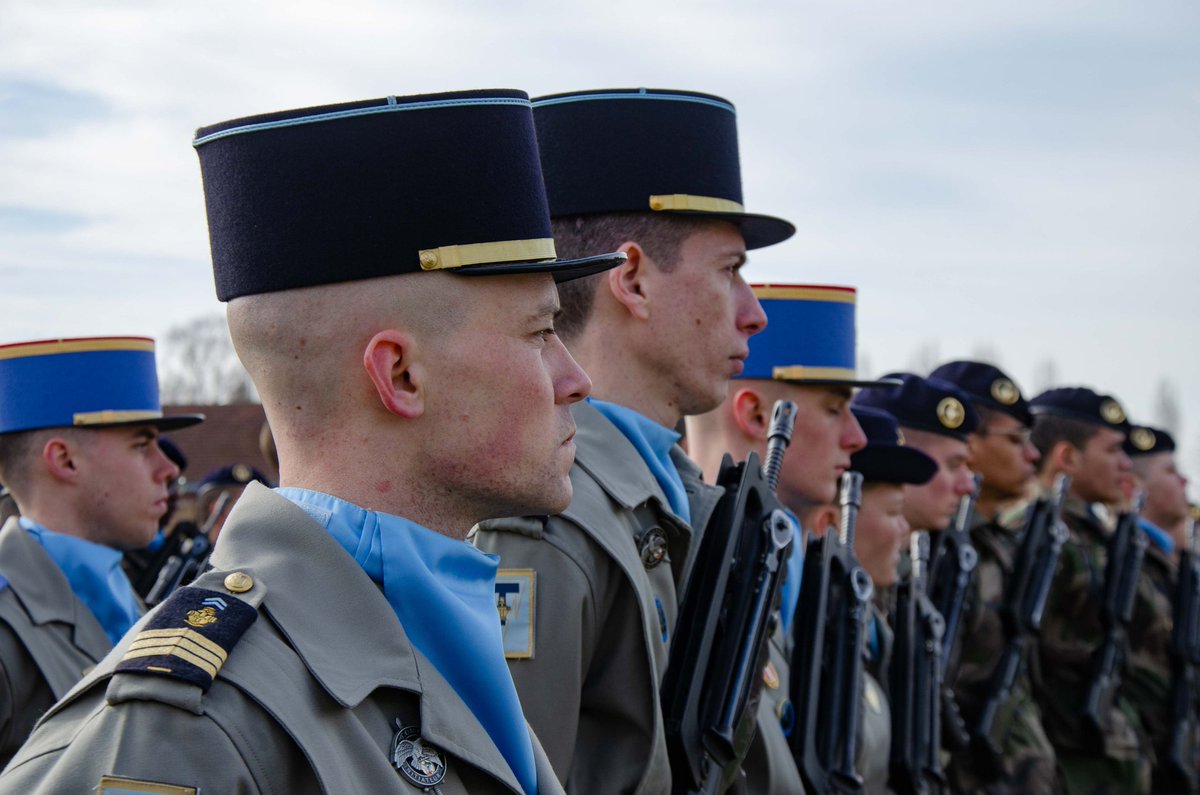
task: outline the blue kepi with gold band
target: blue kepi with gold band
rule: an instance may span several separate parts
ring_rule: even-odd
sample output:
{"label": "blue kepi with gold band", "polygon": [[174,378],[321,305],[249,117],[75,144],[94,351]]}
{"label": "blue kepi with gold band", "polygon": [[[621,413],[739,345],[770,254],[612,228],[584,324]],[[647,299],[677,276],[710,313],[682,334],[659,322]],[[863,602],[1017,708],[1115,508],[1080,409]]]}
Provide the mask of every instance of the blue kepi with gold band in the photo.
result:
{"label": "blue kepi with gold band", "polygon": [[201,422],[203,415],[164,416],[160,403],[153,340],[145,337],[96,337],[51,339],[0,345],[0,434],[60,427],[103,427],[140,424],[151,424],[162,430],[180,429]]}
{"label": "blue kepi with gold band", "polygon": [[202,171],[217,294],[222,302],[245,295],[422,271],[445,271],[466,276],[551,272],[559,282],[607,269],[624,260],[623,254],[601,254],[571,261],[556,258],[534,132],[531,104],[526,94],[515,90],[483,90],[404,97],[390,97],[265,114],[220,123],[198,130],[194,141]]}
{"label": "blue kepi with gold band", "polygon": [[662,89],[630,88],[589,90],[538,97],[533,100],[538,139],[551,214],[554,218],[621,213],[655,213],[700,216],[729,221],[739,226],[748,250],[782,242],[794,234],[796,228],[784,219],[746,212],[743,202],[735,107],[723,98],[703,93]]}
{"label": "blue kepi with gold band", "polygon": [[752,287],[768,318],[767,328],[750,340],[750,349],[741,378],[783,381],[797,384],[872,387],[891,387],[900,384],[896,379],[865,380],[858,377],[856,366],[856,312],[857,292],[855,288],[840,286],[778,284],[757,284]]}

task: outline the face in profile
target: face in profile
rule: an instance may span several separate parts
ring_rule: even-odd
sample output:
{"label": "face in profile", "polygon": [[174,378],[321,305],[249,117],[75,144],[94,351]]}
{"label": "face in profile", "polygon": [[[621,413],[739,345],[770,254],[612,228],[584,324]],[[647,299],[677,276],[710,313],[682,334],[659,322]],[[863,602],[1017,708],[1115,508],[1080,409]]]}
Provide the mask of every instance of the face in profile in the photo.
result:
{"label": "face in profile", "polygon": [[1122,446],[1125,436],[1122,432],[1102,426],[1086,441],[1082,449],[1074,449],[1067,471],[1072,477],[1071,491],[1088,502],[1119,503],[1122,498],[1122,482],[1131,470],[1131,463]]}
{"label": "face in profile", "polygon": [[991,412],[987,419],[986,426],[970,436],[970,468],[982,476],[984,486],[991,492],[1004,499],[1018,499],[1025,495],[1026,488],[1036,475],[1035,464],[1039,458],[1037,450],[1030,440],[1029,431],[1017,418],[1002,412]]}
{"label": "face in profile", "polygon": [[884,587],[895,583],[902,549],[907,545],[910,533],[910,527],[904,516],[905,489],[902,485],[883,483],[866,483],[864,487],[856,525],[855,554],[861,564],[871,577],[876,586]]}
{"label": "face in profile", "polygon": [[163,453],[157,442],[158,430],[149,424],[86,430],[86,436],[75,435],[79,441],[72,450],[78,478],[78,493],[85,506],[83,511],[90,524],[87,528],[80,528],[90,540],[120,549],[140,549],[148,545],[154,537],[161,519],[168,511],[169,485],[179,474],[178,468]]}
{"label": "face in profile", "polygon": [[797,408],[790,452],[785,455],[780,476],[779,493],[782,501],[794,509],[803,504],[833,503],[836,499],[839,478],[850,466],[850,455],[866,446],[866,436],[850,409],[851,389],[847,387],[789,385],[784,391],[786,397],[796,403]]}
{"label": "face in profile", "polygon": [[909,443],[934,459],[939,467],[932,479],[923,485],[904,485],[905,499],[905,514],[912,529],[941,531],[949,526],[963,497],[973,490],[973,473],[967,464],[968,450],[966,442],[945,435],[911,431],[905,428],[904,432]]}

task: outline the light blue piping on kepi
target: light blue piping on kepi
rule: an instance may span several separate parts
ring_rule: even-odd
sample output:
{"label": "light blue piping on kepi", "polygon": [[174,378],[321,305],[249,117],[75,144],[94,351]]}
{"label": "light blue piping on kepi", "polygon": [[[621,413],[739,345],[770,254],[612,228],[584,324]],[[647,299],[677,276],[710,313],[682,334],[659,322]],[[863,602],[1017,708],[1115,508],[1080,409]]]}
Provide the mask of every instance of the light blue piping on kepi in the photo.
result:
{"label": "light blue piping on kepi", "polygon": [[725,102],[708,98],[676,94],[648,93],[643,89],[635,93],[626,92],[618,93],[602,93],[575,95],[566,97],[555,97],[533,101],[534,108],[585,101],[606,100],[657,100],[687,102],[706,105],[728,111],[736,115],[736,111],[733,106]]}

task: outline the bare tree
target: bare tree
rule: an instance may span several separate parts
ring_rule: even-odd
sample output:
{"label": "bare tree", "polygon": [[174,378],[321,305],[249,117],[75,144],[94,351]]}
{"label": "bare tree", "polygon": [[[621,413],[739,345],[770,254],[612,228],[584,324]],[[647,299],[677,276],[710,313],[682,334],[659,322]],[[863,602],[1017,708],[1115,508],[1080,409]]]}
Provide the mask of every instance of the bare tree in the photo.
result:
{"label": "bare tree", "polygon": [[218,404],[258,402],[257,393],[249,376],[236,356],[224,317],[218,314],[194,318],[171,328],[160,345],[159,366],[162,401],[166,404]]}
{"label": "bare tree", "polygon": [[991,341],[978,341],[974,346],[971,353],[972,358],[977,361],[991,364],[998,367],[1001,367],[1001,359],[999,351]]}
{"label": "bare tree", "polygon": [[924,340],[909,358],[909,371],[923,376],[926,375],[941,363],[938,340]]}
{"label": "bare tree", "polygon": [[1162,378],[1157,385],[1154,414],[1156,423],[1178,438],[1182,422],[1182,410],[1178,391],[1172,382],[1166,378]]}
{"label": "bare tree", "polygon": [[1036,395],[1042,392],[1060,385],[1059,369],[1055,361],[1051,359],[1043,359],[1037,365],[1034,370],[1032,395]]}

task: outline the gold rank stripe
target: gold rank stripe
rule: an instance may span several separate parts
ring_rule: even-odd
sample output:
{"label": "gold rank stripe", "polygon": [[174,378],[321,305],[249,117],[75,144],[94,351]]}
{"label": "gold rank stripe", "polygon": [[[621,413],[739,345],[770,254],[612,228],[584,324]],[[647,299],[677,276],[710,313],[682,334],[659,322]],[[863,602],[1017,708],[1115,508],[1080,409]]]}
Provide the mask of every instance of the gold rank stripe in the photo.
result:
{"label": "gold rank stripe", "polygon": [[424,270],[455,269],[474,265],[509,262],[523,262],[555,259],[557,255],[552,238],[511,240],[445,246],[419,251],[420,266]]}
{"label": "gold rank stripe", "polygon": [[131,422],[160,419],[165,415],[160,411],[138,410],[104,410],[92,412],[82,412],[73,414],[73,424],[77,426]]}
{"label": "gold rank stripe", "polygon": [[227,652],[217,644],[200,634],[189,629],[157,629],[141,631],[122,659],[122,662],[144,657],[161,655],[178,657],[196,666],[215,678],[227,658]]}
{"label": "gold rank stripe", "polygon": [[800,380],[856,380],[856,372],[853,368],[810,367],[799,365],[779,366],[773,368],[772,375],[774,380],[783,380],[787,381]]}
{"label": "gold rank stripe", "polygon": [[650,209],[656,211],[685,211],[719,213],[744,213],[744,206],[736,201],[714,197],[683,194],[670,194],[666,195],[650,195],[649,200]]}
{"label": "gold rank stripe", "polygon": [[139,351],[154,352],[154,341],[148,338],[130,337],[128,338],[88,338],[48,340],[0,346],[0,360],[69,353],[104,351]]}
{"label": "gold rank stripe", "polygon": [[755,296],[759,299],[811,300],[818,301],[856,304],[856,288],[808,286],[755,285],[753,289]]}

